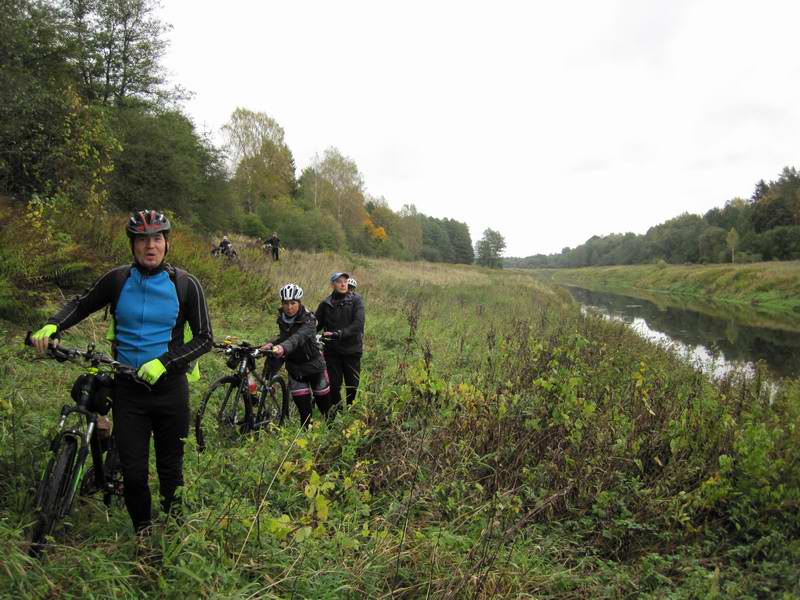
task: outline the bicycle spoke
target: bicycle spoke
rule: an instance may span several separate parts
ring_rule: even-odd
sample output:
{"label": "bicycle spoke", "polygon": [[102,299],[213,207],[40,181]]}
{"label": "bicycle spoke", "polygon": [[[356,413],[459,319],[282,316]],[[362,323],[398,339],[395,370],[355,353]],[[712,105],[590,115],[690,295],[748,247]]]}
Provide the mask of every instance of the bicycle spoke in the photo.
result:
{"label": "bicycle spoke", "polygon": [[272,377],[267,386],[263,388],[260,396],[257,422],[260,427],[266,427],[271,423],[279,426],[286,422],[288,418],[289,405],[287,400],[286,385],[282,378],[278,377]]}

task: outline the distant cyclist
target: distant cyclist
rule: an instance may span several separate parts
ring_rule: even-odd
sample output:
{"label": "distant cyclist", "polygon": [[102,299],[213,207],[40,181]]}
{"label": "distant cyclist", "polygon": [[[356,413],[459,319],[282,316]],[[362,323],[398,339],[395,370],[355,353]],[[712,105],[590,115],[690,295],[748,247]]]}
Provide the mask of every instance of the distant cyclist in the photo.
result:
{"label": "distant cyclist", "polygon": [[322,330],[326,341],[324,355],[330,377],[332,406],[338,404],[341,399],[341,386],[345,383],[347,404],[351,404],[354,400],[359,386],[365,317],[364,305],[361,296],[350,290],[348,286],[349,274],[342,272],[334,272],[330,278],[332,293],[319,304],[316,313],[318,330]]}
{"label": "distant cyclist", "polygon": [[280,240],[276,232],[273,232],[271,237],[267,241],[271,249],[273,261],[279,260],[279,254]]}
{"label": "distant cyclist", "polygon": [[219,252],[224,255],[228,256],[232,248],[232,245],[227,235],[224,235],[219,245]]}
{"label": "distant cyclist", "polygon": [[301,422],[307,428],[311,421],[312,405],[312,395],[320,412],[327,418],[330,402],[330,386],[325,361],[315,339],[317,326],[315,315],[302,304],[303,292],[301,287],[293,283],[288,283],[279,290],[281,305],[277,320],[279,334],[276,339],[261,346],[262,351],[272,349],[276,356],[285,359],[290,393],[298,409]]}
{"label": "distant cyclist", "polygon": [[[154,210],[144,210],[132,213],[126,227],[134,260],[132,265],[120,266],[106,273],[85,292],[71,300],[31,337],[40,353],[47,348],[48,340],[109,304],[113,315],[114,353],[116,360],[138,368],[138,376],[150,385],[149,389],[128,376],[116,375],[114,391],[114,434],[123,472],[125,503],[137,533],[146,532],[151,521],[151,495],[148,483],[150,437],[154,438],[156,463],[164,512],[168,512],[175,507],[179,489],[183,484],[183,440],[188,435],[189,415],[189,395],[187,375],[191,362],[212,348],[213,338],[203,289],[195,277],[164,262],[169,249],[170,222],[162,213]],[[189,326],[191,337],[185,333],[185,323]]]}

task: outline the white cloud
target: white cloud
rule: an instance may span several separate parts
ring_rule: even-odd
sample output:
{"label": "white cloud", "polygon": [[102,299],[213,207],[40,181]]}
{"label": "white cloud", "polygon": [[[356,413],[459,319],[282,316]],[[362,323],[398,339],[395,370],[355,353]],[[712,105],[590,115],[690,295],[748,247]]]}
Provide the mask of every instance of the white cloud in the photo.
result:
{"label": "white cloud", "polygon": [[300,169],[330,145],[356,160],[371,194],[385,197],[394,209],[411,202],[427,214],[467,221],[476,240],[487,226],[505,234],[509,254],[526,255],[580,243],[592,235],[631,230],[638,232],[684,211],[702,212],[735,196],[748,196],[758,178],[773,179],[785,165],[797,164],[800,123],[800,60],[796,33],[800,4],[787,1],[748,3],[652,0],[572,1],[558,3],[486,2],[249,2],[237,0],[225,3],[171,1],[164,9],[163,18],[174,25],[167,63],[176,81],[197,93],[186,107],[201,127],[217,130],[237,106],[263,111],[280,122]]}

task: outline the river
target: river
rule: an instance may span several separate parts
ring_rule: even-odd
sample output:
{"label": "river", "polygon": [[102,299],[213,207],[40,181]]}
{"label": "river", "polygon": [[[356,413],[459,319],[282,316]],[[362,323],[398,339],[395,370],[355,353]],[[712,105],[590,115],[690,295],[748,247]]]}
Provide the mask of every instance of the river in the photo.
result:
{"label": "river", "polygon": [[796,328],[783,324],[762,326],[742,322],[742,307],[737,307],[736,314],[719,306],[703,306],[701,312],[673,297],[652,297],[653,301],[615,293],[594,291],[572,286],[564,286],[581,306],[583,311],[601,315],[608,319],[623,322],[647,339],[671,348],[689,361],[712,375],[721,376],[736,368],[753,372],[757,361],[764,361],[772,378],[776,379],[800,377],[800,320]]}

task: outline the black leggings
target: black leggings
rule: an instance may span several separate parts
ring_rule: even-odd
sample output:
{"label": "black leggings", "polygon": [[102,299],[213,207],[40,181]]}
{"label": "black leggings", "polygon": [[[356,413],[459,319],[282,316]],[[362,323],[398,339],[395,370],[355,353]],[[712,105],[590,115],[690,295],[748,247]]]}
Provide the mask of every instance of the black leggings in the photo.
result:
{"label": "black leggings", "polygon": [[326,362],[330,383],[330,401],[332,406],[339,404],[341,397],[341,389],[343,380],[345,384],[347,405],[352,404],[354,400],[359,386],[361,363],[361,354],[349,355],[344,355],[329,353],[325,353],[324,357]]}
{"label": "black leggings", "polygon": [[185,375],[174,375],[161,380],[149,391],[143,386],[125,378],[118,378],[115,387],[114,414],[114,435],[122,467],[125,503],[137,532],[149,527],[151,516],[151,495],[148,483],[149,450],[151,433],[154,439],[157,472],[159,479],[163,510],[168,513],[174,501],[177,488],[183,485],[183,439],[187,437],[190,419],[188,382]]}
{"label": "black leggings", "polygon": [[330,387],[327,371],[315,374],[311,374],[304,377],[294,378],[290,372],[288,381],[290,393],[299,412],[301,424],[305,427],[309,427],[311,423],[311,417],[313,405],[311,400],[312,396],[321,414],[327,418],[330,405],[329,395]]}

